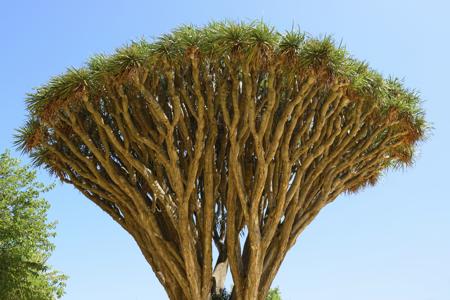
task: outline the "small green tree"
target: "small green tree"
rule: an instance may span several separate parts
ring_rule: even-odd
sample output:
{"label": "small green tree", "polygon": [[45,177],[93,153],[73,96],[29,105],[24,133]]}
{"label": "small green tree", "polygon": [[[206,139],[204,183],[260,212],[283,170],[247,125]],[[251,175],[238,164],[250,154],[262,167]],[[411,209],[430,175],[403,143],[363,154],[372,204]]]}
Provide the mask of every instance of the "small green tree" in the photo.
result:
{"label": "small green tree", "polygon": [[46,300],[60,298],[64,293],[65,282],[66,276],[52,269],[46,262],[55,246],[48,240],[55,235],[55,223],[47,221],[48,202],[40,195],[50,190],[52,186],[46,186],[36,180],[36,174],[27,166],[21,167],[17,159],[11,158],[8,152],[0,154],[0,299],[9,300]]}
{"label": "small green tree", "polygon": [[270,290],[266,298],[266,300],[282,300],[281,296],[281,292],[280,292],[279,288],[275,288]]}

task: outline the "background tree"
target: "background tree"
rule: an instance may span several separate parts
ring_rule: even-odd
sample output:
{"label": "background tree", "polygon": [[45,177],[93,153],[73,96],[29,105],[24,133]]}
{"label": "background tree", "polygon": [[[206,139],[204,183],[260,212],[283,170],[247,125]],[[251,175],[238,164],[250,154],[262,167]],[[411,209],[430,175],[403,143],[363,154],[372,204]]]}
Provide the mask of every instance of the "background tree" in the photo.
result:
{"label": "background tree", "polygon": [[11,300],[49,300],[59,298],[63,295],[66,277],[55,271],[46,262],[55,246],[48,240],[55,235],[54,228],[56,224],[47,222],[47,213],[49,205],[40,195],[52,188],[37,181],[35,172],[30,170],[28,166],[21,167],[16,159],[11,158],[7,152],[0,155],[0,299]]}
{"label": "background tree", "polygon": [[[224,288],[217,293],[212,294],[212,300],[227,300],[231,299],[231,294]],[[266,300],[282,300],[280,290],[279,292],[279,288],[272,288],[274,289],[270,289],[267,295]]]}
{"label": "background tree", "polygon": [[279,288],[273,288],[275,289],[271,289],[268,294],[266,300],[282,300],[280,290],[279,292]]}
{"label": "background tree", "polygon": [[[323,207],[344,192],[354,192],[376,181],[384,169],[411,164],[416,143],[422,139],[426,125],[417,95],[403,87],[397,79],[385,79],[366,64],[353,58],[341,47],[335,46],[331,38],[315,39],[295,30],[281,34],[262,23],[240,24],[224,22],[211,24],[204,28],[183,26],[151,43],[140,41],[119,49],[111,56],[97,55],[85,66],[54,78],[28,97],[29,120],[19,133],[18,144],[34,158],[36,164],[44,166],[63,181],[73,185],[101,208],[131,234],[171,299],[208,299],[212,292],[221,292],[229,265],[233,280],[232,299],[264,299],[285,256],[299,235]],[[217,259],[213,264],[213,245],[217,251]]]}

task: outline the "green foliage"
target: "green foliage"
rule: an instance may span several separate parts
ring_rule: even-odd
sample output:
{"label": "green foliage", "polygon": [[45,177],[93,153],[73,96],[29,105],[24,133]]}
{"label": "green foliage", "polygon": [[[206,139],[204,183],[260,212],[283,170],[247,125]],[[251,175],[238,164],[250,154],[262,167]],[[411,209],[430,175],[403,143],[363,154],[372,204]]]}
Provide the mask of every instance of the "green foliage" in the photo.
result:
{"label": "green foliage", "polygon": [[[282,300],[280,291],[278,287],[276,288],[270,289],[268,294],[266,298],[266,300]],[[212,300],[230,300],[231,298],[231,293],[229,293],[226,289],[222,289],[220,294],[215,294],[212,296]]]}
{"label": "green foliage", "polygon": [[40,195],[50,190],[52,186],[46,186],[36,180],[36,174],[28,166],[20,167],[18,160],[14,159],[7,152],[0,155],[0,299],[9,300],[47,300],[59,298],[63,295],[66,277],[53,269],[46,262],[54,248],[53,244],[48,240],[55,235],[55,223],[48,223],[46,215],[50,205]]}
{"label": "green foliage", "polygon": [[[74,107],[85,96],[95,99],[103,94],[105,89],[112,81],[116,84],[122,80],[136,79],[148,73],[158,76],[159,72],[168,64],[175,66],[186,65],[188,59],[195,54],[207,66],[244,63],[265,65],[272,64],[277,65],[285,74],[294,73],[296,78],[312,72],[320,80],[339,83],[347,86],[351,100],[362,99],[367,102],[376,101],[381,116],[397,112],[414,132],[409,148],[404,148],[405,152],[413,152],[415,141],[422,140],[429,129],[417,93],[406,88],[396,79],[386,78],[369,67],[367,63],[354,59],[341,44],[337,45],[329,35],[318,39],[298,30],[291,30],[281,34],[273,28],[259,21],[247,23],[227,21],[223,22],[212,22],[203,28],[190,25],[178,27],[169,34],[165,34],[151,43],[144,40],[137,41],[118,49],[113,55],[97,55],[90,59],[86,65],[79,69],[69,69],[65,74],[57,76],[28,96],[27,101],[30,118],[23,128],[19,129],[16,138],[16,145],[30,154],[38,166],[46,163],[45,152],[40,151],[40,142],[52,134],[41,124],[53,124],[58,122],[58,113],[68,107]],[[412,159],[406,154],[405,163]]]}
{"label": "green foliage", "polygon": [[275,288],[270,290],[267,297],[266,296],[266,300],[281,300],[282,298],[281,299],[281,294],[279,290],[279,288]]}
{"label": "green foliage", "polygon": [[212,296],[212,300],[227,300],[231,299],[231,293],[229,293],[225,288],[221,290],[220,294],[213,294]]}

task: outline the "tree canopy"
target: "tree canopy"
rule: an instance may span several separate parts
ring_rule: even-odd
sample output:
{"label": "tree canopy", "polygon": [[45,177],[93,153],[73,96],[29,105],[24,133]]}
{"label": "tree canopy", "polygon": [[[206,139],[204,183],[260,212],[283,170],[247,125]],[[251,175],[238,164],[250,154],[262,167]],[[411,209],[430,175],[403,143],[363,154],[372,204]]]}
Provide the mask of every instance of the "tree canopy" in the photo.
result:
{"label": "tree canopy", "polygon": [[[24,127],[19,130],[17,144],[32,156],[37,165],[42,165],[65,182],[72,184],[107,213],[132,235],[171,299],[206,299],[221,289],[229,265],[233,280],[232,299],[264,299],[286,254],[302,231],[326,205],[345,192],[354,192],[368,185],[373,185],[387,168],[411,165],[417,143],[424,137],[427,126],[417,93],[404,87],[399,80],[383,76],[349,54],[330,37],[314,38],[294,29],[282,34],[261,22],[246,23],[214,22],[205,27],[183,26],[151,42],[141,40],[120,48],[113,55],[96,55],[83,67],[69,70],[38,89],[27,98],[29,117]],[[213,263],[213,245],[217,251],[217,261]]]}
{"label": "tree canopy", "polygon": [[35,172],[28,167],[21,167],[16,159],[11,158],[7,152],[0,155],[0,299],[11,300],[49,300],[59,298],[64,294],[65,276],[54,270],[46,262],[55,246],[49,241],[55,234],[55,223],[48,222],[47,215],[49,204],[40,195],[52,188],[37,181]]}

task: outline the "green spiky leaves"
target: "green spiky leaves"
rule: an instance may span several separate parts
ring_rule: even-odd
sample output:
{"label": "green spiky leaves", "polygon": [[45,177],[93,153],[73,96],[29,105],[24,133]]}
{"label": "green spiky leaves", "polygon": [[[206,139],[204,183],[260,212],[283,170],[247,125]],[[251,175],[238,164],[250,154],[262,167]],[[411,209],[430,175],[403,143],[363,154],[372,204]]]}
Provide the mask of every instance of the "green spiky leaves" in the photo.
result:
{"label": "green spiky leaves", "polygon": [[292,30],[282,34],[262,22],[241,23],[227,22],[214,22],[205,27],[201,28],[190,25],[182,26],[150,43],[144,40],[137,41],[118,49],[113,55],[97,55],[91,58],[84,67],[77,69],[71,68],[65,74],[52,78],[48,83],[27,96],[27,104],[30,120],[17,134],[17,144],[23,149],[30,151],[35,145],[44,130],[35,124],[53,124],[58,122],[58,113],[68,107],[75,107],[85,94],[101,96],[103,91],[113,82],[132,80],[139,80],[142,76],[168,65],[174,66],[186,64],[194,56],[206,64],[235,66],[239,69],[242,64],[258,65],[262,68],[272,66],[299,77],[314,73],[318,80],[327,81],[333,84],[347,85],[350,100],[354,98],[376,101],[382,114],[395,114],[406,120],[415,133],[413,140],[420,140],[424,136],[427,126],[417,93],[406,89],[397,79],[385,79],[378,73],[369,68],[367,64],[351,57],[343,47],[337,46],[331,37],[313,38],[298,30]]}

